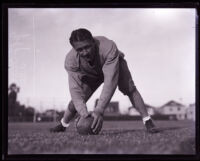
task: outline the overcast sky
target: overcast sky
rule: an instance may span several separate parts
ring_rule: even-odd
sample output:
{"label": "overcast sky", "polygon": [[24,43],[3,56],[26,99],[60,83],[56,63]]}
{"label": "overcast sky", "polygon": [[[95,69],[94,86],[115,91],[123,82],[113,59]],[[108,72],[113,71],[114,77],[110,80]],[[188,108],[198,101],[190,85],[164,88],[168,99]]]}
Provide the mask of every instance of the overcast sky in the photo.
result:
{"label": "overcast sky", "polygon": [[[22,104],[35,106],[39,110],[44,110],[49,108],[53,105],[59,110],[64,109],[70,100],[70,95],[68,87],[68,75],[64,68],[64,60],[66,55],[71,48],[68,40],[72,30],[79,28],[86,28],[90,30],[94,36],[105,36],[115,41],[119,50],[124,53],[134,81],[144,100],[148,104],[158,107],[170,100],[174,100],[186,104],[195,103],[195,17],[196,13],[195,9],[121,9],[117,8],[103,9],[98,8],[94,9],[84,9],[54,8],[50,9],[34,8],[16,8],[18,9],[11,8],[9,12],[9,84],[15,82],[20,88],[18,99]],[[126,110],[131,104],[126,96],[120,93],[117,89],[112,99],[114,101],[119,101],[121,111]],[[87,104],[90,111],[93,109],[95,99],[99,97],[102,87],[102,85],[94,94]]]}

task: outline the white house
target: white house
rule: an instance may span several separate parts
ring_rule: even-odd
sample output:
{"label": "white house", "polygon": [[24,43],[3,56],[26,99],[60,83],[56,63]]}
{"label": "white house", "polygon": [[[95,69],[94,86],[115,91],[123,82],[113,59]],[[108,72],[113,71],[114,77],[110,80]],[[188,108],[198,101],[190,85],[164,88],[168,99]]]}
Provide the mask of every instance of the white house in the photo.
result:
{"label": "white house", "polygon": [[177,102],[176,102],[172,100],[173,101],[170,101],[165,104],[158,109],[159,113],[165,115],[176,115],[176,117],[179,121],[180,120],[186,119],[186,106]]}
{"label": "white house", "polygon": [[190,120],[194,120],[195,122],[195,104],[190,104],[188,108],[186,110],[186,118]]}
{"label": "white house", "polygon": [[[120,114],[119,107],[119,102],[117,101],[111,101],[107,106],[104,112],[104,115],[119,115]],[[95,108],[96,108],[98,101],[98,99],[96,99],[95,104]]]}

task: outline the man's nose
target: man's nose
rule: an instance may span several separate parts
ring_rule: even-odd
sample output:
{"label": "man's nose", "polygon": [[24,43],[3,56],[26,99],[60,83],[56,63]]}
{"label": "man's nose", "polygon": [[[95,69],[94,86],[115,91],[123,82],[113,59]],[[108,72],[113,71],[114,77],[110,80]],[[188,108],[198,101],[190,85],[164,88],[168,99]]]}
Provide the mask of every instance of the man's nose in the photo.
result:
{"label": "man's nose", "polygon": [[89,50],[83,49],[81,53],[82,56],[84,56],[88,55],[88,51]]}

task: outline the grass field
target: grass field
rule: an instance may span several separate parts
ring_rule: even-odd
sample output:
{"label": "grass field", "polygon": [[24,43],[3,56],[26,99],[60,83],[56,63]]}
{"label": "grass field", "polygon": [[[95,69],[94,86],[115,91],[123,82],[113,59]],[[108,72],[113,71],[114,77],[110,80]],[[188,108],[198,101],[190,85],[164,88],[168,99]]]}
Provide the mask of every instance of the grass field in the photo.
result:
{"label": "grass field", "polygon": [[157,125],[161,132],[154,134],[150,134],[146,133],[144,126],[142,121],[105,121],[101,132],[99,135],[83,136],[79,135],[76,131],[74,123],[72,123],[67,131],[63,133],[51,133],[47,130],[57,124],[55,123],[9,123],[8,130],[8,154],[195,154],[195,126],[194,122],[190,121],[155,121],[156,126]]}

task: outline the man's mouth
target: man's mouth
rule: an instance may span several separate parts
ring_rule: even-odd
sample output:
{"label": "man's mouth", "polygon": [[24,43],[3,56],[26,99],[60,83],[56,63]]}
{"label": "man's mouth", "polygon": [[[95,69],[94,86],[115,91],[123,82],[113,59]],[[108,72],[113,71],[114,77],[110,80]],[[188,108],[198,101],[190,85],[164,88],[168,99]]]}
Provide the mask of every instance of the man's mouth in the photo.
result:
{"label": "man's mouth", "polygon": [[82,56],[86,61],[93,61],[93,55],[92,54],[89,54]]}
{"label": "man's mouth", "polygon": [[84,56],[84,59],[89,60],[91,60],[92,59],[90,54],[88,54]]}
{"label": "man's mouth", "polygon": [[90,55],[89,54],[85,56],[86,59],[90,59]]}

